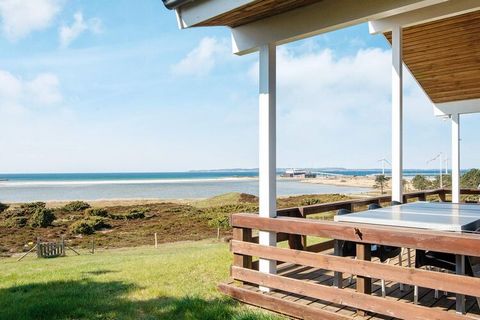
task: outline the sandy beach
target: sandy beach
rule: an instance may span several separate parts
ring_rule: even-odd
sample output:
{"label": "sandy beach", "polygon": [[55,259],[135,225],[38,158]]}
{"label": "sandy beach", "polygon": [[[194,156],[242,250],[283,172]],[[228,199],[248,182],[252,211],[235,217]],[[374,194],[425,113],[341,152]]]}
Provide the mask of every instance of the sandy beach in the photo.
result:
{"label": "sandy beach", "polygon": [[305,183],[319,184],[341,186],[357,187],[368,188],[373,188],[375,184],[375,176],[319,176],[315,178],[310,178],[300,180]]}

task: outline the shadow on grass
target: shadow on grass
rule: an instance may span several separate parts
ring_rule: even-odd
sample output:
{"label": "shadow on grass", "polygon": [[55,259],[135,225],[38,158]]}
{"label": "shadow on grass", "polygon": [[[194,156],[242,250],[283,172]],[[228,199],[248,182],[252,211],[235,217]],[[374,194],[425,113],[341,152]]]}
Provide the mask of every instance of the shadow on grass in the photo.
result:
{"label": "shadow on grass", "polygon": [[119,271],[107,270],[97,270],[95,271],[83,272],[83,274],[90,275],[92,275],[97,276],[106,274],[111,273],[116,273]]}
{"label": "shadow on grass", "polygon": [[134,285],[118,281],[104,282],[98,282],[90,280],[81,280],[79,281],[60,281],[19,286],[0,290],[0,319],[149,319],[233,319],[244,320],[271,319],[266,314],[238,308],[238,303],[228,298],[207,300],[197,297],[184,297],[180,298],[168,297],[161,297],[144,301],[134,301],[127,298],[128,293],[135,289]]}

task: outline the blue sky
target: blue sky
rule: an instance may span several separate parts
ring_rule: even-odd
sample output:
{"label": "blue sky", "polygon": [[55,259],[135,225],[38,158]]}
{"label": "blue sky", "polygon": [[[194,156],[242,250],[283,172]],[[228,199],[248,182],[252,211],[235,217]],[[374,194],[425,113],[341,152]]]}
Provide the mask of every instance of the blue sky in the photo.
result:
{"label": "blue sky", "polygon": [[[167,171],[240,167],[247,168],[257,167],[258,97],[257,54],[239,57],[231,55],[229,30],[225,28],[204,28],[178,31],[174,13],[165,9],[160,0],[129,1],[125,0],[84,1],[64,0],[0,0],[0,117],[2,121],[0,128],[0,172],[93,172],[116,171]],[[278,167],[312,167],[335,166],[354,168],[379,167],[378,159],[390,157],[390,49],[382,36],[370,36],[366,24],[278,47]],[[405,86],[405,166],[409,168],[428,168],[426,161],[440,152],[450,153],[450,122],[434,118],[430,101],[408,75]],[[478,166],[479,133],[476,129],[479,117],[473,115],[462,118],[462,167]]]}

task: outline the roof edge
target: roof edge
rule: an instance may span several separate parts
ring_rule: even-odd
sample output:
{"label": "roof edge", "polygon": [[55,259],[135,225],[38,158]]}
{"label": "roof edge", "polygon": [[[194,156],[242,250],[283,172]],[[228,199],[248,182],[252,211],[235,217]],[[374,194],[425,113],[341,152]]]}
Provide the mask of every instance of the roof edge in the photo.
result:
{"label": "roof edge", "polygon": [[187,3],[195,1],[193,0],[162,0],[166,8],[172,10],[176,9],[181,6]]}

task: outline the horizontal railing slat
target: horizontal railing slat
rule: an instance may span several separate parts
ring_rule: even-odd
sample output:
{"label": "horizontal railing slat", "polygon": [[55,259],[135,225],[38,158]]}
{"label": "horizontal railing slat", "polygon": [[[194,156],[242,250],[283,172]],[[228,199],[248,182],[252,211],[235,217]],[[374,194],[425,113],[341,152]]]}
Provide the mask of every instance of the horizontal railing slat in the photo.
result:
{"label": "horizontal railing slat", "polygon": [[473,256],[480,256],[480,235],[476,234],[466,234],[460,233],[424,230],[364,224],[341,223],[330,221],[286,217],[268,218],[260,217],[254,214],[236,214],[232,215],[231,222],[233,227],[259,229],[266,231],[313,236],[335,239],[354,241],[360,243],[380,244],[408,248],[437,251],[462,255]]}
{"label": "horizontal railing slat", "polygon": [[308,252],[296,250],[265,246],[238,241],[232,241],[231,246],[232,252],[247,255],[256,256],[271,260],[278,260],[291,263],[345,273],[358,275],[372,278],[388,280],[406,284],[452,292],[473,296],[480,296],[480,278],[474,278],[467,276],[458,275],[397,266],[361,260],[354,260],[350,258]]}
{"label": "horizontal railing slat", "polygon": [[358,293],[352,290],[344,289],[323,285],[271,274],[262,273],[258,271],[233,266],[232,269],[232,275],[234,279],[256,284],[270,288],[276,289],[327,301],[364,310],[404,319],[429,320],[433,319],[442,320],[463,320],[472,318],[458,314],[449,313],[445,311],[417,305],[404,303],[400,303],[396,300]]}
{"label": "horizontal railing slat", "polygon": [[301,304],[272,296],[256,292],[229,284],[220,284],[218,288],[222,292],[229,295],[237,300],[257,306],[293,316],[300,319],[311,319],[334,320],[351,320],[351,317],[347,317],[339,314],[315,307]]}
{"label": "horizontal railing slat", "polygon": [[304,249],[305,251],[316,252],[320,252],[325,251],[331,249],[333,249],[334,245],[334,240],[329,240],[322,242],[308,246]]}
{"label": "horizontal railing slat", "polygon": [[[337,210],[344,208],[348,209],[351,208],[368,205],[374,203],[382,203],[391,201],[391,195],[383,195],[385,196],[380,196],[362,199],[353,199],[305,206],[280,209],[276,212],[280,216],[294,216],[301,212],[306,216],[313,214]],[[405,193],[403,196],[405,200],[417,198],[424,199],[428,196],[438,195],[442,198],[447,194],[451,194],[451,189],[434,189],[432,190],[428,190]],[[461,189],[461,195],[480,195],[480,189]]]}

